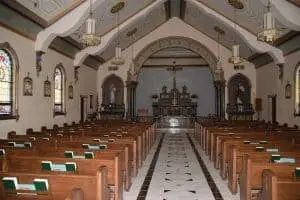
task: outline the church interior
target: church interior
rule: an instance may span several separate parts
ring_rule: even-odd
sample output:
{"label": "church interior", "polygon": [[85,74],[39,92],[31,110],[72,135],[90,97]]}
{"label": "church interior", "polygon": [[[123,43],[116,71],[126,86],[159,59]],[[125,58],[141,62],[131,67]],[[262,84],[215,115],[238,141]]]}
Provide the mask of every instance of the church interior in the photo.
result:
{"label": "church interior", "polygon": [[300,200],[300,0],[0,0],[0,200],[237,200]]}

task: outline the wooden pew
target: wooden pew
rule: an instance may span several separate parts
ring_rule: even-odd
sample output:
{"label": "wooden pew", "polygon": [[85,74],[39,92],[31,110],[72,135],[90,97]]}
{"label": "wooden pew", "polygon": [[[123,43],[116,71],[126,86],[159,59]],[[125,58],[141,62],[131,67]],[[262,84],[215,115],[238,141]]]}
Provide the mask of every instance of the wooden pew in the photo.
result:
{"label": "wooden pew", "polygon": [[300,200],[300,182],[299,178],[296,178],[294,174],[295,172],[295,168],[290,166],[285,166],[285,170],[276,170],[277,168],[271,170],[269,169],[263,170],[263,186],[261,195],[261,199],[264,200]]}
{"label": "wooden pew", "polygon": [[0,172],[0,179],[7,177],[15,177],[18,179],[18,183],[27,184],[33,183],[33,180],[37,178],[40,179],[44,179],[48,180],[49,187],[48,191],[37,191],[12,190],[8,191],[4,189],[2,182],[0,185],[0,198],[4,200],[31,200],[35,199],[44,200],[64,200],[68,196],[72,189],[76,188],[80,188],[83,190],[86,200],[108,200],[107,181],[107,167],[99,167],[96,171],[94,175],[76,174],[55,174],[37,173],[5,172]]}
{"label": "wooden pew", "polygon": [[276,154],[276,152],[270,152],[266,153],[265,151],[268,149],[278,149],[278,153],[283,152],[300,152],[300,148],[296,146],[289,144],[287,144],[283,143],[275,146],[272,144],[259,145],[259,147],[264,147],[264,152],[257,152],[256,147],[254,146],[247,146],[241,145],[243,146],[232,145],[230,149],[230,153],[229,158],[227,162],[228,186],[230,190],[233,194],[237,193],[237,185],[239,181],[239,177],[242,169],[242,160],[243,156],[247,154],[251,156],[255,156],[257,154]]}
{"label": "wooden pew", "polygon": [[93,175],[96,173],[100,166],[107,166],[107,183],[110,189],[109,193],[114,195],[115,200],[123,200],[123,182],[121,172],[120,162],[119,158],[119,154],[115,154],[114,156],[108,155],[102,156],[101,159],[72,159],[52,157],[33,157],[11,156],[4,156],[5,162],[4,166],[5,166],[4,172],[17,172],[28,173],[32,172],[41,173],[61,173],[59,172],[51,172],[43,171],[40,164],[44,161],[51,161],[55,164],[63,164],[69,162],[75,162],[77,166],[76,172],[62,172],[68,174],[76,174]]}
{"label": "wooden pew", "polygon": [[244,155],[242,163],[242,170],[240,176],[240,196],[241,200],[251,200],[251,196],[253,196],[253,191],[258,193],[261,192],[262,188],[262,173],[264,169],[269,169],[274,170],[274,169],[278,170],[282,168],[284,171],[286,166],[291,166],[295,168],[300,165],[300,153],[286,152],[280,152],[280,155],[282,155],[285,157],[291,157],[296,159],[296,164],[273,163],[270,162],[270,156],[263,157],[259,157],[262,155],[260,154],[256,154],[255,156],[245,155]]}
{"label": "wooden pew", "polygon": [[226,172],[228,162],[230,157],[230,146],[233,145],[241,145],[239,146],[245,145],[244,142],[246,140],[250,142],[250,144],[246,144],[246,145],[255,147],[260,146],[262,147],[270,145],[273,146],[278,146],[281,144],[290,144],[291,146],[295,145],[293,143],[293,139],[288,137],[272,137],[274,136],[269,137],[253,136],[249,137],[249,136],[245,138],[227,139],[226,139],[221,142],[222,143],[221,148],[222,148],[220,153],[219,154],[218,158],[218,162],[220,165],[220,173],[221,177],[225,180],[227,177],[227,170]]}
{"label": "wooden pew", "polygon": [[[80,148],[67,148],[63,147],[55,148],[41,146],[37,146],[34,148],[29,149],[27,148],[22,148],[4,147],[0,147],[0,149],[4,149],[6,153],[6,155],[11,156],[15,156],[30,157],[34,156],[41,157],[54,157],[61,158],[65,157],[66,150],[67,151],[72,151],[75,155],[76,156],[84,156],[85,152],[93,152],[94,158],[95,159],[101,160],[104,156],[115,156],[116,153],[119,154],[120,160],[120,165],[122,173],[121,174],[124,181],[124,189],[128,191],[129,190],[132,183],[131,171],[128,169],[129,165],[128,156],[126,156],[126,152],[128,151],[123,152],[122,147],[119,148],[119,150],[115,149],[108,149],[104,151],[96,150],[87,150]],[[4,166],[0,164],[0,168],[1,170],[1,166],[3,167]],[[0,158],[0,163],[2,163],[2,161]]]}

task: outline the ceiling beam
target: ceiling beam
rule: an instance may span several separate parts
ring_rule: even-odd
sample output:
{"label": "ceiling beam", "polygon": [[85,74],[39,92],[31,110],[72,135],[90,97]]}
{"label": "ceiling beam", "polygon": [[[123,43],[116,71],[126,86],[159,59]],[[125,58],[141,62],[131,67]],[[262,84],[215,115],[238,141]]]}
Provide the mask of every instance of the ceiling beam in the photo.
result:
{"label": "ceiling beam", "polygon": [[[270,0],[271,7],[271,11],[278,21],[279,21],[290,29],[292,30],[299,31],[300,31],[300,8],[294,4],[290,3],[289,1],[281,0]],[[263,4],[267,6],[268,4],[268,0],[260,0]]]}
{"label": "ceiling beam", "polygon": [[164,4],[166,16],[166,20],[169,20],[171,17],[171,0],[169,0],[164,3]]}
{"label": "ceiling beam", "polygon": [[185,17],[186,7],[186,0],[179,0],[181,1],[180,4],[180,17],[183,21]]}
{"label": "ceiling beam", "polygon": [[23,5],[16,1],[8,0],[2,0],[2,3],[7,6],[11,9],[17,12],[25,17],[30,19],[36,23],[40,26],[44,28],[48,26],[48,22],[30,10]]}
{"label": "ceiling beam", "polygon": [[[261,42],[257,40],[256,36],[251,33],[237,24],[236,25],[237,32],[240,36],[252,50],[253,50],[260,53],[268,53],[273,59],[276,64],[281,64],[285,63],[285,59],[281,50],[275,47],[264,42]],[[190,4],[191,3],[203,12],[208,15],[210,15],[222,23],[226,24],[232,28],[234,29],[235,27],[235,23],[208,7],[202,3],[196,0],[189,0]]]}
{"label": "ceiling beam", "polygon": [[[118,31],[118,27],[116,27],[110,31],[103,36],[101,40],[101,44],[97,46],[91,47],[86,48],[80,52],[75,56],[74,65],[75,66],[80,66],[88,55],[98,55],[105,51],[108,47],[111,42],[117,37]],[[168,0],[156,0],[156,1],[146,7],[130,18],[124,22],[119,26],[120,32],[124,31],[125,30],[129,27],[137,22],[141,19],[145,17],[153,10],[159,6],[167,1]]]}
{"label": "ceiling beam", "polygon": [[[49,46],[54,39],[59,36],[64,37],[69,35],[74,32],[81,27],[81,26],[85,21],[87,18],[89,14],[90,2],[86,1],[80,5],[60,19],[42,31],[38,34],[37,39],[35,43],[35,51],[37,51],[46,52]],[[105,3],[105,0],[91,0],[93,8],[96,8],[101,5]]]}

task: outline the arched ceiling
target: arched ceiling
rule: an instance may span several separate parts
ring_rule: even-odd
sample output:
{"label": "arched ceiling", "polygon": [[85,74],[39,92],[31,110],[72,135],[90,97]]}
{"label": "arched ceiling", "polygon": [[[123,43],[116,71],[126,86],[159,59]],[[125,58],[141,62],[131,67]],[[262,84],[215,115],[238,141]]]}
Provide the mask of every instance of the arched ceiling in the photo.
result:
{"label": "arched ceiling", "polygon": [[[121,25],[127,23],[120,31],[120,35],[116,38],[116,32],[111,33],[116,30],[117,20],[117,13],[111,13],[112,7],[118,4],[122,0],[92,0],[94,7],[94,14],[97,20],[97,34],[109,37],[108,44],[99,50],[95,51],[87,51],[87,53],[92,53],[101,57],[105,60],[110,59],[114,54],[114,49],[117,41],[120,37],[120,45],[122,49],[126,48],[139,39],[152,31],[172,17],[177,17],[213,39],[217,41],[217,34],[214,29],[217,26],[226,32],[220,38],[220,43],[230,50],[235,40],[239,42],[241,46],[241,54],[245,59],[256,53],[263,53],[269,51],[258,52],[255,45],[251,47],[242,32],[236,36],[234,28],[226,21],[234,22],[234,14],[233,7],[229,4],[229,0],[125,0],[125,7],[119,11],[119,21]],[[38,38],[37,43],[46,38],[45,33],[52,30],[56,31],[55,26],[81,9],[83,10],[88,8],[89,1],[81,0],[26,0],[18,0],[14,1],[4,0],[7,4],[9,4],[24,14],[39,22],[38,23],[46,24],[43,37]],[[245,32],[255,37],[258,32],[262,30],[263,19],[263,15],[266,10],[264,0],[235,0],[243,3],[244,8],[237,11],[237,27]],[[79,43],[82,34],[84,30],[84,26],[82,18],[86,19],[87,13],[82,14],[82,16],[75,16],[74,21],[78,20],[79,26],[74,31],[66,30],[58,31],[55,33],[49,33],[49,37],[58,36],[67,37]],[[284,26],[277,20],[276,25],[281,31],[281,36],[283,36],[292,30],[293,28]],[[300,11],[298,0],[284,0],[287,2]],[[195,5],[197,4],[206,8],[206,11]],[[217,15],[224,17],[226,20],[221,20]],[[206,12],[209,8],[210,13]],[[151,9],[146,10],[149,6]],[[146,12],[142,15],[139,13]],[[158,5],[150,7],[154,4]]]}
{"label": "arched ceiling", "polygon": [[179,47],[170,47],[158,51],[151,55],[146,61],[143,65],[143,67],[161,67],[172,66],[175,61],[176,65],[176,66],[187,67],[208,67],[208,64],[206,60],[200,55],[191,50],[185,48]]}

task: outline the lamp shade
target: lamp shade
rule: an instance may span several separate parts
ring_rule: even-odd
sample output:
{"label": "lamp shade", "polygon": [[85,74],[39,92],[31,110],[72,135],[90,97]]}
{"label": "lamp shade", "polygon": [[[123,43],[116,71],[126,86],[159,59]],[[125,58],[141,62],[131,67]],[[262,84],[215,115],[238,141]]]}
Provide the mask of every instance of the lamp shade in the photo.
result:
{"label": "lamp shade", "polygon": [[96,27],[96,20],[93,18],[88,18],[86,22],[86,34],[95,34],[96,30],[95,31]]}
{"label": "lamp shade", "polygon": [[270,30],[268,29],[274,29],[275,27],[275,19],[272,14],[271,12],[268,12],[264,14],[264,29]]}

